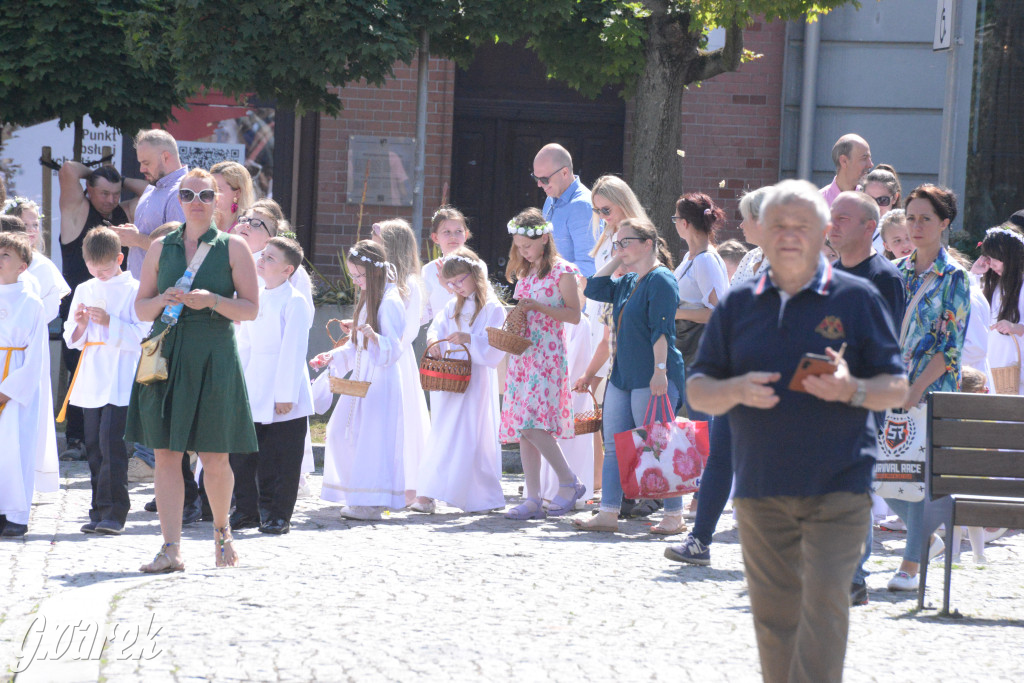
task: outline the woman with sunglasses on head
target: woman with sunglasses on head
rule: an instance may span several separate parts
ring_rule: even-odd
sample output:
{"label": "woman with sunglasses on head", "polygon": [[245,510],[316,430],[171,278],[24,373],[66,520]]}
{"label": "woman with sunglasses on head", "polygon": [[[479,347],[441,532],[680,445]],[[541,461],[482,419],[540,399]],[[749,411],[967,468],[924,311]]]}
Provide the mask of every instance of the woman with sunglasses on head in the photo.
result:
{"label": "woman with sunglasses on head", "polygon": [[[891,210],[900,208],[901,188],[899,179],[894,168],[885,164],[879,164],[865,177],[863,191],[874,199],[878,205],[880,218]],[[885,246],[881,231],[881,220],[873,236],[873,247],[877,253],[885,255]]]}
{"label": "woman with sunglasses on head", "polygon": [[237,566],[228,520],[233,484],[228,452],[256,452],[258,445],[248,402],[236,400],[247,393],[235,341],[233,321],[254,320],[258,311],[258,288],[255,263],[243,238],[218,231],[214,223],[217,192],[215,179],[205,170],[195,169],[184,175],[178,192],[186,223],[152,245],[144,258],[135,310],[141,320],[154,321],[153,335],[164,333],[162,355],[167,359],[167,379],[133,386],[126,426],[126,440],[154,448],[156,459],[155,485],[158,511],[164,543],[154,560],[139,569],[146,573],[165,573],[184,570],[180,544],[184,489],[180,469],[182,451],[197,451],[205,472],[205,485],[214,518],[215,566]]}

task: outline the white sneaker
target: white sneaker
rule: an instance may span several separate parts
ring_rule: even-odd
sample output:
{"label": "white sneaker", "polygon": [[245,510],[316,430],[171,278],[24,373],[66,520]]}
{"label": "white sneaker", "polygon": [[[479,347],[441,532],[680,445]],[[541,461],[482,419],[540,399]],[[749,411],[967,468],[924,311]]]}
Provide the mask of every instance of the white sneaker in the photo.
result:
{"label": "white sneaker", "polygon": [[888,581],[887,588],[890,591],[914,591],[918,590],[919,582],[919,575],[911,576],[904,571],[899,571]]}
{"label": "white sneaker", "polygon": [[135,483],[146,483],[154,481],[154,468],[150,467],[147,463],[136,457],[132,457],[129,462],[127,470],[127,481]]}
{"label": "white sneaker", "polygon": [[309,497],[312,495],[311,490],[308,484],[305,474],[302,474],[300,478],[297,495],[299,497]]}
{"label": "white sneaker", "polygon": [[906,527],[904,522],[897,515],[889,518],[878,525],[881,530],[893,532],[906,532]]}
{"label": "white sneaker", "polygon": [[928,559],[930,560],[942,554],[945,548],[943,540],[937,535],[933,535],[932,542],[929,547],[929,555]]}
{"label": "white sneaker", "polygon": [[409,506],[412,511],[428,514],[433,514],[436,510],[436,505],[435,500],[429,499],[425,502],[415,501]]}
{"label": "white sneaker", "polygon": [[376,506],[343,506],[340,511],[340,518],[363,521],[377,521],[382,520],[381,508]]}

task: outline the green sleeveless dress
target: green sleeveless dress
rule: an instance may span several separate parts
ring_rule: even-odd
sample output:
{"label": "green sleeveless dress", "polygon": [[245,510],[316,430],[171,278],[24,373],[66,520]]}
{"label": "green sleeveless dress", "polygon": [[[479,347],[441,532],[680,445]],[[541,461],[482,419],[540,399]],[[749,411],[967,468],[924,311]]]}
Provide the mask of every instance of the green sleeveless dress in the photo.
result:
{"label": "green sleeveless dress", "polygon": [[[258,450],[258,446],[232,321],[210,309],[194,310],[184,306],[178,321],[164,338],[163,352],[168,361],[168,380],[148,385],[133,384],[126,425],[125,440],[154,448],[182,452],[186,451],[251,453]],[[229,236],[212,227],[199,239],[210,244],[211,248],[193,282],[192,289],[204,289],[230,299],[235,295],[229,260]],[[182,227],[165,236],[160,258],[157,285],[160,292],[172,287],[187,268]],[[167,326],[157,318],[153,326],[153,335],[160,332]]]}

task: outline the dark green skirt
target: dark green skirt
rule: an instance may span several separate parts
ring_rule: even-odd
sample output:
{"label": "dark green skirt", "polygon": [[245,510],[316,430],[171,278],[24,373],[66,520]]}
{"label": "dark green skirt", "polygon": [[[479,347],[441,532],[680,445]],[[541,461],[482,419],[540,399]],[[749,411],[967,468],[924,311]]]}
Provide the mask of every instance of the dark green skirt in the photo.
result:
{"label": "dark green skirt", "polygon": [[168,380],[148,385],[134,383],[127,418],[125,440],[158,449],[168,449],[175,452],[193,451],[219,453],[248,453],[257,451],[258,447],[243,373],[238,355],[233,324],[221,316],[185,314],[164,338],[164,354],[168,361]]}

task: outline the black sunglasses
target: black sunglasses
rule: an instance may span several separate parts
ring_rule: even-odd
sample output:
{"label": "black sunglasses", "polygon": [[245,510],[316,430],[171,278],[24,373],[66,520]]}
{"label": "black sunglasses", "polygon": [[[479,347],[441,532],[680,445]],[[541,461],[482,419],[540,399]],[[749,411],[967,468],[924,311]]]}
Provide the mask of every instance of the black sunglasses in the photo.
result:
{"label": "black sunglasses", "polygon": [[550,183],[550,179],[556,174],[568,166],[563,166],[558,169],[548,176],[542,176],[538,177],[531,172],[530,175],[533,180],[540,183],[544,185],[548,185]]}
{"label": "black sunglasses", "polygon": [[216,193],[213,189],[205,189],[198,192],[185,188],[181,188],[179,191],[179,198],[184,203],[191,203],[198,197],[201,203],[208,204],[213,203],[215,199]]}
{"label": "black sunglasses", "polygon": [[873,197],[878,205],[884,207],[888,206],[892,203],[893,197],[886,195],[881,195],[883,196]]}
{"label": "black sunglasses", "polygon": [[599,214],[605,217],[609,217],[612,211],[612,207],[606,207],[600,208],[596,206],[592,209],[594,213]]}
{"label": "black sunglasses", "polygon": [[611,243],[613,250],[620,250],[628,247],[629,240],[644,241],[644,238],[638,237],[624,237],[617,241],[612,241]]}

